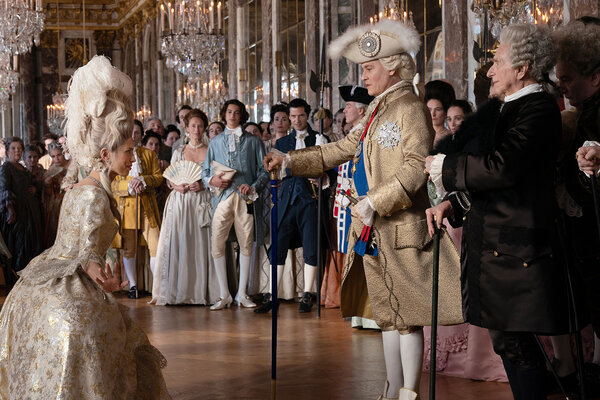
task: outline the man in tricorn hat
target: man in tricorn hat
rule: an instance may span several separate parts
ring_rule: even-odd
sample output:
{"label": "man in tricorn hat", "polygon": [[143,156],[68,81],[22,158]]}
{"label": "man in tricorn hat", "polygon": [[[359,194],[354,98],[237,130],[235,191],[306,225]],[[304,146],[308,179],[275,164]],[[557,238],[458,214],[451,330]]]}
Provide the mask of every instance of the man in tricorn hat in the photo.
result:
{"label": "man in tricorn hat", "polygon": [[[330,45],[329,51],[333,59],[342,56],[362,66],[362,78],[370,95],[375,96],[359,125],[345,138],[337,142],[282,154],[270,153],[264,158],[265,168],[271,169],[278,165],[288,168],[292,175],[318,177],[328,168],[352,160],[353,182],[351,194],[358,202],[353,207],[353,218],[349,236],[349,249],[341,289],[342,314],[346,316],[365,315],[368,295],[375,320],[382,331],[387,380],[382,398],[417,399],[423,354],[423,325],[430,325],[433,252],[432,241],[428,234],[424,213],[429,204],[425,183],[424,162],[431,148],[434,134],[428,112],[417,93],[414,62],[411,55],[419,50],[419,35],[415,29],[396,21],[385,20],[373,25],[364,25],[350,29]],[[439,322],[445,324],[462,323],[459,258],[449,236],[441,237]]]}

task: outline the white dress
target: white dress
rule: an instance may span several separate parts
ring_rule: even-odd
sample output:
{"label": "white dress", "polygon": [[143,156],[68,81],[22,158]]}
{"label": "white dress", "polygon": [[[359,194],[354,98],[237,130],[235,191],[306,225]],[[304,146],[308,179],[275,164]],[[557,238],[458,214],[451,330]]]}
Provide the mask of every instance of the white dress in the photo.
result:
{"label": "white dress", "polygon": [[[174,304],[194,304],[203,305],[212,304],[219,299],[219,287],[210,250],[211,246],[210,232],[212,195],[209,190],[194,192],[189,191],[184,194],[172,190],[166,201],[157,251],[151,303],[159,305]],[[182,153],[185,148],[180,147],[174,151],[171,161],[172,164],[183,159]]]}

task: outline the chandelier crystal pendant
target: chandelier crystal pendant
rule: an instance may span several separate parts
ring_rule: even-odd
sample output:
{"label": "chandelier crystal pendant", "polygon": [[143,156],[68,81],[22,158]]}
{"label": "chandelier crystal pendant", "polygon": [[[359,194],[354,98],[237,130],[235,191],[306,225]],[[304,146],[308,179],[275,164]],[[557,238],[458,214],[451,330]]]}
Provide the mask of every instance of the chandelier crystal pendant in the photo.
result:
{"label": "chandelier crystal pendant", "polygon": [[0,52],[12,55],[24,54],[30,51],[33,44],[39,45],[40,39],[40,35],[44,29],[45,17],[42,6],[42,0],[35,0],[35,2],[28,0],[2,0],[0,3]]}
{"label": "chandelier crystal pendant", "polygon": [[188,81],[184,84],[183,90],[178,90],[177,97],[177,102],[178,106],[186,104],[199,109],[203,110],[211,121],[219,120],[219,114],[221,106],[228,99],[228,92],[223,82],[221,74],[213,71],[209,79],[203,82],[198,80]]}
{"label": "chandelier crystal pendant", "polygon": [[204,0],[177,0],[173,2],[164,3],[160,4],[161,14],[160,22],[161,36],[161,52],[166,59],[166,66],[173,69],[182,74],[189,80],[209,80],[212,73],[218,71],[221,55],[225,48],[225,37],[222,33],[221,2],[216,5],[214,1]]}
{"label": "chandelier crystal pendant", "polygon": [[489,31],[493,38],[498,39],[500,35],[501,30],[508,25],[520,23],[537,24],[545,24],[554,29],[563,23],[564,11],[564,2],[561,0],[506,0],[502,1],[496,0],[474,0],[471,7],[479,20],[480,25],[485,25],[489,26]]}
{"label": "chandelier crystal pendant", "polygon": [[[10,96],[15,94],[19,79],[19,74],[13,68],[11,61],[11,57],[5,53],[0,53],[0,110],[6,110],[10,102]],[[16,64],[14,66],[16,69]]]}
{"label": "chandelier crystal pendant", "polygon": [[67,98],[67,95],[62,93],[60,90],[52,96],[53,104],[46,106],[47,110],[47,124],[49,129],[52,134],[59,136],[63,136],[63,125],[65,118],[65,102]]}

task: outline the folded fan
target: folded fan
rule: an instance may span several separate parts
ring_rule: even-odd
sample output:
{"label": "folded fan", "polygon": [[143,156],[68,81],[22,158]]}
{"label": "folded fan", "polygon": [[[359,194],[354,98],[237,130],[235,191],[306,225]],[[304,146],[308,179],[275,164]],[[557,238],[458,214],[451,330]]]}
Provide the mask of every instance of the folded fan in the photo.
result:
{"label": "folded fan", "polygon": [[[221,175],[221,179],[232,180],[234,176],[237,171],[215,160],[211,161],[212,173],[213,176],[217,175]],[[215,195],[218,196],[222,193],[223,189],[218,189],[215,191]]]}
{"label": "folded fan", "polygon": [[163,173],[163,177],[167,179],[176,185],[187,184],[193,183],[202,179],[202,165],[192,161],[180,160],[169,166]]}

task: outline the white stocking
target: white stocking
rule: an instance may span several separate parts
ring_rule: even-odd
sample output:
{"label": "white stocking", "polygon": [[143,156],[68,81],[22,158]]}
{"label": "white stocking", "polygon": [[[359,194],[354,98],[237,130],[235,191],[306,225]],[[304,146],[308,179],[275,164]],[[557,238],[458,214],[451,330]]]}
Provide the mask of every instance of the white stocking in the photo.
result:
{"label": "white stocking", "polygon": [[214,258],[214,264],[217,277],[219,285],[220,295],[220,299],[226,299],[230,297],[230,295],[228,287],[226,265],[226,260],[224,256],[218,258]]}
{"label": "white stocking", "polygon": [[387,382],[389,383],[386,394],[384,391],[383,396],[387,398],[397,398],[398,393],[400,388],[404,386],[403,372],[403,368],[401,356],[400,337],[399,333],[396,329],[391,331],[383,331],[382,333],[384,356],[386,367]]}
{"label": "white stocking", "polygon": [[559,361],[557,368],[557,373],[559,377],[564,377],[571,374],[571,373],[575,372],[575,368],[573,356],[571,349],[570,340],[570,335],[566,334],[565,335],[553,336],[550,337],[553,348],[554,354],[555,359]]}
{"label": "white stocking", "polygon": [[[281,292],[281,282],[284,270],[285,265],[277,265],[277,288],[278,292]],[[268,293],[274,294],[272,292],[272,275],[270,272],[269,277],[269,282]],[[274,300],[278,298],[279,297],[275,295],[271,297]]]}
{"label": "white stocking", "polygon": [[420,330],[404,335],[400,335],[400,351],[402,363],[404,383],[404,387],[418,393],[423,361],[424,343],[423,329],[418,329]]}
{"label": "white stocking", "polygon": [[240,258],[239,256],[240,264],[240,273],[239,280],[238,291],[235,298],[237,299],[241,299],[247,296],[247,289],[249,278],[251,264],[251,260],[250,256],[246,256],[240,253]]}
{"label": "white stocking", "polygon": [[123,261],[123,263],[129,283],[130,288],[136,286],[137,286],[136,280],[137,276],[136,265],[136,260],[134,257],[130,258],[125,258],[124,256]]}
{"label": "white stocking", "polygon": [[594,332],[594,348],[593,363],[598,364],[600,364],[600,340],[596,334]]}
{"label": "white stocking", "polygon": [[156,257],[150,257],[150,267],[152,275],[154,276],[154,271],[155,267]]}
{"label": "white stocking", "polygon": [[304,268],[304,292],[317,292],[314,289],[316,278],[317,267],[313,266],[310,265],[305,263]]}

